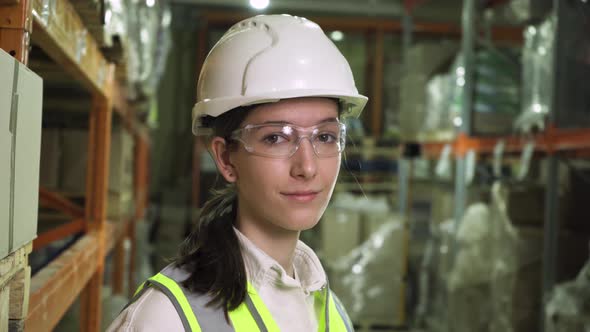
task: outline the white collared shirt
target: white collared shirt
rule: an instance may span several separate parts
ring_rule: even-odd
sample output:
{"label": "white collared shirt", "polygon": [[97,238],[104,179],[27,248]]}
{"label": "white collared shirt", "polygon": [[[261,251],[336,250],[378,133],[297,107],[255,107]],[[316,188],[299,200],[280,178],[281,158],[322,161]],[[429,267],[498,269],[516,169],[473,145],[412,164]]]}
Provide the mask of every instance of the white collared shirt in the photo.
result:
{"label": "white collared shirt", "polygon": [[[315,314],[313,292],[320,290],[327,284],[326,274],[318,258],[310,247],[299,241],[296,245],[293,262],[295,278],[289,276],[281,265],[259,248],[238,230],[234,228],[240,242],[248,280],[256,290],[272,315],[280,330],[286,332],[317,331],[318,323]],[[150,288],[136,301],[124,310],[106,331],[184,331],[180,317],[170,300],[162,293],[154,288]]]}

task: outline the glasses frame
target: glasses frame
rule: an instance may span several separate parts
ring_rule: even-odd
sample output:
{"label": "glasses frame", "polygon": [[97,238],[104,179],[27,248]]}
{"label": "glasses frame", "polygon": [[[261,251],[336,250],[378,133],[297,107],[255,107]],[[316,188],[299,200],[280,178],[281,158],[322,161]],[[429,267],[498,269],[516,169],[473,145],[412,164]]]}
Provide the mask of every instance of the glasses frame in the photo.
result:
{"label": "glasses frame", "polygon": [[[308,139],[313,149],[315,156],[319,158],[329,158],[337,156],[344,151],[346,143],[346,125],[338,120],[333,121],[323,122],[313,126],[307,127],[303,127],[287,123],[275,123],[253,124],[249,124],[235,130],[231,133],[230,138],[237,141],[241,142],[247,152],[254,155],[276,159],[289,159],[298,151],[302,141],[305,137]],[[296,142],[294,144],[295,148],[288,155],[282,156],[267,154],[255,151],[254,148],[242,139],[241,134],[245,131],[267,126],[276,126],[289,127],[295,129],[298,135]],[[340,148],[336,153],[329,155],[320,155],[317,150],[317,148],[313,141],[319,133],[314,133],[314,130],[329,123],[334,123],[338,124],[340,135],[340,139],[338,143]],[[308,133],[305,135],[299,135],[302,133]]]}

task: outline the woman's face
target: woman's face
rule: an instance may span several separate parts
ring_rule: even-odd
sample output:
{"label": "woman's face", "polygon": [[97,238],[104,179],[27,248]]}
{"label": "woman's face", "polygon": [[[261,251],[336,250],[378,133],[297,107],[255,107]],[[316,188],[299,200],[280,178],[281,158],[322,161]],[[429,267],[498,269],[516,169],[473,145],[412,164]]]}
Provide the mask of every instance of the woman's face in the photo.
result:
{"label": "woman's face", "polygon": [[[290,157],[279,159],[264,157],[249,153],[241,142],[235,151],[230,152],[229,158],[235,173],[235,181],[238,192],[238,217],[241,222],[252,222],[264,227],[274,228],[280,230],[299,231],[309,229],[316,225],[325,210],[333,191],[339,171],[341,160],[340,154],[330,157],[317,157],[309,139],[302,139],[298,150]],[[264,104],[252,110],[241,126],[262,124],[268,122],[283,122],[300,127],[311,127],[330,120],[336,121],[338,117],[338,105],[334,100],[323,98],[299,98],[283,100],[276,103]]]}

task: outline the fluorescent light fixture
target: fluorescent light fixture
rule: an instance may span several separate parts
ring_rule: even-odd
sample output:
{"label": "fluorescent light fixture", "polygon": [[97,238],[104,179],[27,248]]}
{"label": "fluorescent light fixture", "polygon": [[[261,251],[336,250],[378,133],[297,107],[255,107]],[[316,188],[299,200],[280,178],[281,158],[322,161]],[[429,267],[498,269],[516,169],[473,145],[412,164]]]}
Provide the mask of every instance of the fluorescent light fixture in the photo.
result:
{"label": "fluorescent light fixture", "polygon": [[268,7],[269,3],[269,0],[250,0],[250,6],[258,10],[262,10]]}
{"label": "fluorescent light fixture", "polygon": [[152,7],[155,5],[155,0],[146,0],[146,5],[151,8]]}
{"label": "fluorescent light fixture", "polygon": [[331,32],[330,37],[333,41],[338,42],[343,40],[344,36],[343,32],[336,30]]}

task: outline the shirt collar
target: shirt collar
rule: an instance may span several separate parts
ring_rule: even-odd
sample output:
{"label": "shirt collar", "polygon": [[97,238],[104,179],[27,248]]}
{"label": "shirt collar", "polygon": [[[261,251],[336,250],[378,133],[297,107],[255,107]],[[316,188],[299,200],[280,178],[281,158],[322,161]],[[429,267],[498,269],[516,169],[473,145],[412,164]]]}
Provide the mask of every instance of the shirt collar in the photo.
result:
{"label": "shirt collar", "polygon": [[234,231],[239,239],[248,279],[256,289],[266,285],[271,285],[278,288],[302,288],[305,292],[310,293],[322,289],[327,283],[326,274],[317,256],[312,249],[299,239],[295,249],[293,263],[295,279],[288,275],[283,267],[275,260],[259,248],[242,233],[238,229],[234,227]]}

